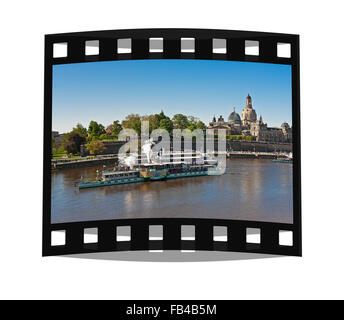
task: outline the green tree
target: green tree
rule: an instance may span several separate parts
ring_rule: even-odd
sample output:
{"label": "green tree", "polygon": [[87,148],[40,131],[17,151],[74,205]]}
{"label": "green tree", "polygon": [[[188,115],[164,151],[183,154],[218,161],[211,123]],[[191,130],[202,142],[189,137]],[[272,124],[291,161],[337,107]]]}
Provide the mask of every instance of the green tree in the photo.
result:
{"label": "green tree", "polygon": [[62,145],[57,151],[57,154],[65,154],[66,152],[66,151]]}
{"label": "green tree", "polygon": [[189,124],[188,117],[182,114],[175,114],[172,119],[174,126],[174,128],[179,129],[184,129],[188,128]]}
{"label": "green tree", "polygon": [[[156,129],[161,128],[160,124],[161,120],[167,119],[170,120],[170,118],[165,115],[163,111],[159,112],[161,113],[156,114],[146,115],[141,117],[141,121],[149,121],[149,133]],[[164,123],[167,124],[167,122]]]}
{"label": "green tree", "polygon": [[99,137],[100,140],[104,140],[110,138],[105,134],[101,134]]}
{"label": "green tree", "polygon": [[140,137],[141,133],[141,120],[139,121],[137,121],[133,123],[132,129],[134,129]]}
{"label": "green tree", "polygon": [[194,116],[187,116],[188,122],[190,124],[194,124],[196,125],[199,120],[200,119]]}
{"label": "green tree", "polygon": [[122,122],[122,124],[121,124],[123,128],[134,129],[137,133],[139,136],[141,132],[141,120],[139,115],[137,114],[129,114]]}
{"label": "green tree", "polygon": [[154,115],[158,122],[159,124],[161,120],[168,118],[161,109],[161,112],[158,114],[156,114]]}
{"label": "green tree", "polygon": [[160,127],[159,126],[160,121],[158,115],[159,114],[153,114],[151,115],[146,115],[142,117],[141,116],[141,121],[148,121],[149,123],[149,133],[150,133],[154,130]]}
{"label": "green tree", "polygon": [[95,138],[99,138],[100,135],[104,133],[105,133],[105,129],[103,125],[101,124],[99,124],[95,121],[91,121],[88,128],[88,135]]}
{"label": "green tree", "polygon": [[91,154],[93,155],[97,154],[101,154],[106,148],[103,142],[98,140],[94,140],[85,145],[90,153]]}
{"label": "green tree", "polygon": [[121,125],[118,120],[115,120],[112,125],[113,126],[112,131],[112,132],[111,136],[116,139],[118,139],[118,136],[121,130],[123,129]]}
{"label": "green tree", "polygon": [[88,133],[86,128],[82,126],[83,125],[79,123],[76,125],[77,126],[73,128],[71,132],[76,133],[77,133],[81,136],[87,137],[87,133]]}
{"label": "green tree", "polygon": [[57,151],[57,145],[55,140],[52,136],[52,145],[51,143],[52,149],[52,154],[55,154]]}
{"label": "green tree", "polygon": [[[166,119],[170,120],[169,117],[166,116],[162,110],[160,110],[162,111],[158,114],[151,115],[152,119],[152,130],[159,128],[161,128],[161,121]],[[167,123],[166,121],[165,124]]]}
{"label": "green tree", "polygon": [[196,128],[197,130],[197,123],[199,120],[199,119],[193,116],[189,116],[187,117],[188,119],[188,129],[191,129],[189,130],[194,131]]}
{"label": "green tree", "polygon": [[63,144],[64,149],[69,153],[76,154],[80,152],[80,147],[82,143],[83,145],[86,141],[85,137],[80,135],[81,134],[74,132],[68,133],[65,141]]}
{"label": "green tree", "polygon": [[199,129],[206,130],[206,126],[203,122],[199,120],[196,125],[196,128]]}
{"label": "green tree", "polygon": [[190,123],[187,128],[191,130],[192,131],[196,129],[196,127],[197,129],[196,124],[192,123]]}
{"label": "green tree", "polygon": [[159,124],[159,128],[165,129],[166,130],[171,134],[173,130],[173,122],[167,117],[162,119],[161,119]]}

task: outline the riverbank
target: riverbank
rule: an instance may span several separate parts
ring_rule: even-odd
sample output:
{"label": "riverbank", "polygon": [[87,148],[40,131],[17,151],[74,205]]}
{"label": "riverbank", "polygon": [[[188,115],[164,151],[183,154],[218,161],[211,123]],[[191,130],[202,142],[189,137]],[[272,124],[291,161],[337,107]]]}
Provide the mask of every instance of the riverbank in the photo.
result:
{"label": "riverbank", "polygon": [[[106,156],[99,156],[95,158],[78,159],[78,160],[72,159],[74,158],[59,160],[53,159],[51,168],[53,170],[70,169],[88,167],[102,165],[115,165],[118,160],[118,155],[108,155]],[[276,152],[261,152],[239,151],[232,151],[226,153],[226,159],[268,159],[287,158],[284,153]]]}
{"label": "riverbank", "polygon": [[[226,150],[239,151],[262,152],[292,152],[292,143],[273,142],[257,141],[236,140],[232,140],[226,139]],[[117,155],[120,149],[127,141],[103,141],[105,149],[102,153],[102,155]],[[181,147],[182,149],[184,144],[191,145],[193,150],[197,149],[196,148],[196,140],[191,141],[185,138],[181,143]],[[89,156],[89,153],[87,149],[86,145],[80,145],[80,156]],[[218,140],[216,139],[210,141],[214,144],[215,151],[217,151]],[[170,144],[173,149],[173,139],[171,139]],[[139,147],[141,145],[141,141],[139,139],[138,143]],[[205,144],[209,143],[205,139]]]}
{"label": "riverbank", "polygon": [[118,156],[116,155],[112,155],[114,156],[100,156],[95,158],[87,159],[74,160],[72,159],[56,160],[52,160],[51,163],[51,170],[72,169],[79,168],[96,166],[101,165],[108,165],[112,164],[112,165],[116,164],[118,160]]}
{"label": "riverbank", "polygon": [[229,159],[272,159],[283,158],[287,159],[287,157],[285,153],[275,152],[257,152],[241,151],[243,152],[238,151],[234,151],[232,152],[228,152],[226,156],[228,160]]}

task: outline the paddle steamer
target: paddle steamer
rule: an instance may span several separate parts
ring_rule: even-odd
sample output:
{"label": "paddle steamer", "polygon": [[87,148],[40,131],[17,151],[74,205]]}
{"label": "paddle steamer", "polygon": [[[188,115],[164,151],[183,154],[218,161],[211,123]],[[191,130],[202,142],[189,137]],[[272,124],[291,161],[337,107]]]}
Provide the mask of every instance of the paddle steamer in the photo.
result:
{"label": "paddle steamer", "polygon": [[[93,181],[80,181],[78,184],[79,189],[99,187],[124,184],[162,180],[195,177],[219,174],[218,161],[208,157],[192,155],[188,157],[185,153],[181,156],[174,154],[173,157],[173,161],[169,160],[165,160],[161,157],[156,161],[151,161],[144,163],[127,164],[128,161],[121,161],[120,166],[115,166],[113,170],[103,170],[100,177]],[[198,160],[202,157],[202,163]]]}

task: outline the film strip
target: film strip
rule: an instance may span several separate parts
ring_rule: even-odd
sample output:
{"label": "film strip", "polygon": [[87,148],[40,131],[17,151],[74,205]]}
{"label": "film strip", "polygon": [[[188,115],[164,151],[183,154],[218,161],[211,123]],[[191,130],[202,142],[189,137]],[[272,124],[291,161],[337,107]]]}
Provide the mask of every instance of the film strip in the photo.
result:
{"label": "film strip", "polygon": [[[204,250],[247,252],[301,256],[301,188],[300,145],[300,91],[299,68],[299,36],[287,34],[221,30],[193,29],[135,29],[131,30],[98,31],[45,35],[44,154],[43,227],[43,256],[82,253],[135,250]],[[51,156],[52,144],[51,140],[52,130],[52,70],[54,65],[102,61],[133,60],[141,59],[185,59],[239,61],[291,65],[292,81],[293,191],[293,224],[238,220],[179,218],[118,219],[62,223],[51,223]],[[290,234],[291,242],[286,245],[281,240],[281,234]],[[286,55],[279,52],[279,45],[288,45],[289,51]],[[93,239],[88,242],[86,234],[93,233]],[[249,236],[253,232],[256,236],[252,242]],[[54,237],[61,239],[55,243]]]}

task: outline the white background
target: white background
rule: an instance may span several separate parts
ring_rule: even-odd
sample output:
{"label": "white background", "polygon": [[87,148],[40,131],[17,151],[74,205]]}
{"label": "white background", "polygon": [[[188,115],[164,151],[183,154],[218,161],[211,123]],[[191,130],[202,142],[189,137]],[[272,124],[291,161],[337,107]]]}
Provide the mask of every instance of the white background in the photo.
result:
{"label": "white background", "polygon": [[[344,298],[343,288],[344,282],[343,235],[344,226],[343,149],[344,124],[343,83],[343,21],[341,1],[176,1],[129,1],[118,4],[114,1],[10,1],[1,3],[0,91],[1,117],[1,140],[0,263],[0,298],[45,298],[178,299],[325,298]],[[212,28],[265,31],[301,34],[301,48],[302,177],[303,219],[303,257],[211,262],[166,263],[91,260],[56,257],[41,258],[43,109],[43,54],[44,34],[80,31],[151,27]]]}

